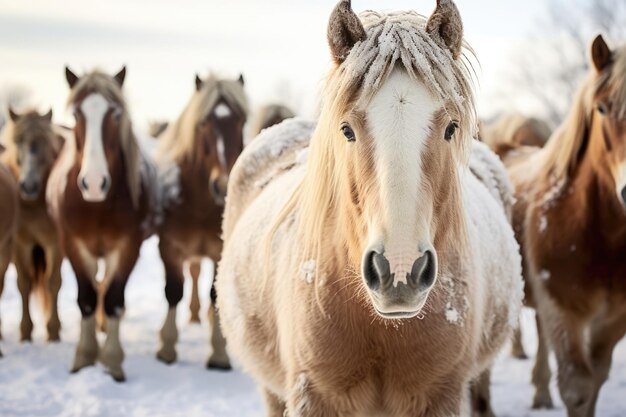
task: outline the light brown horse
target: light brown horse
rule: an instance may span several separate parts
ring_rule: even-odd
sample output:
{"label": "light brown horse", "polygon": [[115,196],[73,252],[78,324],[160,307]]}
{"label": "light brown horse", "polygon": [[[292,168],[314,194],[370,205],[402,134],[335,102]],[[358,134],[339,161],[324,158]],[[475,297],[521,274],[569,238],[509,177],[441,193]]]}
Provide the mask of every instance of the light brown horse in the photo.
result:
{"label": "light brown horse", "polygon": [[[462,24],[457,8],[451,0],[440,0],[429,20],[413,12],[354,14],[348,0],[340,1],[329,19],[328,38],[334,65],[326,81],[318,126],[295,119],[266,130],[245,149],[231,173],[224,222],[225,245],[217,276],[218,304],[230,351],[261,386],[268,416],[334,417],[339,416],[449,417],[469,414],[469,382],[487,369],[515,326],[522,299],[521,258],[503,207],[511,207],[511,191],[502,162],[485,145],[474,141],[476,120],[471,77],[463,60]],[[472,170],[465,168],[471,152]]]}
{"label": "light brown horse", "polygon": [[57,309],[57,297],[61,284],[61,265],[63,258],[55,226],[48,212],[45,196],[45,191],[51,169],[59,154],[64,143],[63,130],[52,125],[52,110],[42,116],[32,109],[20,115],[9,109],[10,119],[3,133],[3,140],[7,147],[1,158],[10,169],[19,184],[20,204],[19,224],[14,247],[13,261],[17,271],[17,282],[22,300],[21,341],[31,340],[33,325],[30,314],[30,296],[34,291],[40,295],[47,321],[48,341],[59,341],[60,322]]}
{"label": "light brown horse", "polygon": [[250,132],[250,139],[255,138],[263,130],[280,123],[285,120],[295,117],[295,113],[291,109],[284,105],[280,104],[268,104],[261,107],[256,111]]}
{"label": "light brown horse", "polygon": [[[169,307],[165,322],[161,331],[162,345],[156,356],[168,364],[176,360],[175,344],[178,338],[176,323],[176,307],[183,296],[184,270],[185,263],[190,263],[190,271],[193,281],[191,303],[191,320],[199,321],[198,277],[200,272],[200,262],[203,257],[210,257],[216,266],[220,258],[222,249],[221,228],[224,201],[229,174],[244,145],[243,130],[247,118],[248,108],[242,76],[237,80],[219,79],[212,75],[203,81],[196,75],[196,90],[187,106],[177,121],[170,125],[159,140],[157,159],[164,186],[164,218],[158,229],[160,253],[165,267],[166,279],[165,292]],[[216,293],[213,285],[211,289],[211,304],[209,308],[209,320],[212,333],[211,339],[212,353],[206,365],[211,368],[229,369],[230,366],[215,307]]]}
{"label": "light brown horse", "polygon": [[500,158],[504,160],[508,157],[514,157],[520,153],[520,148],[527,147],[543,147],[549,138],[552,132],[548,124],[544,121],[535,117],[530,117],[517,113],[512,113],[501,116],[495,121],[489,124],[481,124],[480,134],[481,140],[485,142]]}
{"label": "light brown horse", "polygon": [[609,373],[613,348],[626,332],[626,46],[612,51],[599,35],[590,47],[593,69],[577,94],[568,117],[550,139],[546,147],[510,167],[510,174],[515,186],[517,201],[514,208],[514,226],[524,257],[524,273],[527,284],[526,302],[537,309],[541,335],[533,379],[536,389],[534,407],[552,407],[549,390],[550,370],[548,362],[548,342],[555,350],[558,366],[558,386],[570,417],[590,417],[594,415],[598,394]]}
{"label": "light brown horse", "polygon": [[[17,189],[17,185],[9,169],[0,161],[0,295],[3,293],[5,274],[12,258],[14,240],[18,225],[19,199]],[[1,339],[1,328],[0,330],[0,341]],[[0,350],[0,358],[2,354]]]}
{"label": "light brown horse", "polygon": [[[116,382],[126,379],[122,370],[123,352],[119,338],[120,319],[124,310],[124,291],[126,283],[138,257],[141,244],[146,236],[153,232],[153,209],[160,207],[156,197],[156,172],[140,149],[133,131],[127,106],[121,89],[125,78],[125,68],[113,77],[98,71],[91,72],[79,78],[66,67],[66,77],[71,90],[68,104],[75,116],[74,140],[67,142],[50,178],[47,195],[48,201],[59,231],[60,240],[78,281],[78,303],[82,316],[80,336],[72,369],[75,372],[100,360],[107,368]],[[96,337],[96,321],[94,315],[99,303],[103,305],[106,317],[107,339],[100,350]],[[106,266],[101,283],[97,281],[98,259],[103,259]]]}

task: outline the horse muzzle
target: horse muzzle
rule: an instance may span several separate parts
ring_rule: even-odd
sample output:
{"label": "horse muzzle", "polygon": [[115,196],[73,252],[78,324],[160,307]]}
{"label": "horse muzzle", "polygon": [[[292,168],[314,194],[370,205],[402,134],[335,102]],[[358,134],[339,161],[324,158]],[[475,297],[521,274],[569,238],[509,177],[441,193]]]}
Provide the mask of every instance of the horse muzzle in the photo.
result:
{"label": "horse muzzle", "polygon": [[33,181],[25,180],[20,182],[20,194],[23,199],[29,201],[35,200],[39,196],[40,190],[40,183],[37,181]]}
{"label": "horse muzzle", "polygon": [[78,187],[85,201],[90,202],[101,202],[105,200],[111,185],[111,177],[107,174],[86,173],[88,174],[79,174],[78,179]]}
{"label": "horse muzzle", "polygon": [[367,288],[376,311],[381,317],[389,319],[411,318],[417,316],[421,311],[426,302],[429,293],[435,282],[437,273],[437,258],[434,249],[428,249],[420,254],[412,263],[410,269],[405,266],[407,262],[397,262],[395,256],[391,262],[385,255],[384,251],[368,250],[363,259],[363,275]]}

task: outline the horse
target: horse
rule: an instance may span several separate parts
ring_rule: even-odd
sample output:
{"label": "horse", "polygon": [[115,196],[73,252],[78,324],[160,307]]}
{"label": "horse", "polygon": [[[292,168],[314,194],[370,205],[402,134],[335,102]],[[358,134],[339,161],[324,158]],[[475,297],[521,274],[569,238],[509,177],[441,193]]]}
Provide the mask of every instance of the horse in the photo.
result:
{"label": "horse", "polygon": [[530,117],[517,113],[512,113],[501,116],[493,122],[488,124],[482,124],[480,131],[480,138],[502,159],[506,162],[506,158],[513,158],[521,152],[522,148],[526,149],[539,148],[543,147],[551,135],[552,130],[548,124],[542,119],[535,117]]}
{"label": "horse", "polygon": [[33,324],[30,314],[30,295],[34,292],[40,296],[47,323],[48,341],[60,341],[60,324],[57,305],[57,298],[61,285],[61,267],[63,256],[58,240],[56,228],[48,212],[45,196],[45,191],[49,175],[64,143],[64,132],[62,128],[54,126],[52,122],[52,110],[40,116],[34,109],[19,114],[9,108],[9,121],[3,132],[3,141],[8,148],[1,156],[4,163],[8,166],[19,185],[19,216],[18,227],[14,245],[13,259],[17,272],[17,282],[22,300],[21,341],[30,341],[33,328]]}
{"label": "horse", "polygon": [[506,215],[512,204],[512,191],[502,163],[485,145],[473,140],[477,129],[472,76],[459,11],[451,0],[439,0],[428,20],[414,12],[354,13],[349,0],[341,0],[330,16],[327,36],[334,63],[323,88],[320,117],[317,124],[295,119],[266,130],[246,147],[230,174],[223,226],[224,248],[217,275],[218,306],[229,351],[260,386],[268,416],[449,416],[469,413],[469,383],[488,369],[516,323],[522,301],[521,257]]}
{"label": "horse", "polygon": [[[78,305],[82,315],[80,336],[71,371],[76,372],[87,366],[94,365],[97,359],[107,368],[114,380],[120,382],[126,380],[122,365],[124,355],[119,338],[120,320],[124,310],[124,291],[127,281],[139,255],[140,246],[145,238],[154,232],[154,225],[158,218],[158,187],[155,167],[141,150],[133,131],[128,109],[122,90],[126,72],[125,67],[113,77],[97,70],[79,77],[66,67],[65,74],[70,90],[68,104],[75,118],[74,139],[66,143],[60,156],[51,173],[47,193],[47,200],[59,233],[59,240],[76,276],[78,287]],[[106,339],[101,349],[97,343],[95,311],[101,307],[106,317]],[[102,259],[105,267],[100,281],[96,278],[98,274],[98,261]]]}
{"label": "horse", "polygon": [[[196,88],[188,104],[176,122],[171,124],[159,139],[156,158],[164,189],[163,220],[158,229],[160,254],[165,268],[165,293],[169,308],[160,334],[162,343],[156,357],[166,363],[174,362],[177,356],[175,347],[178,337],[176,322],[176,307],[183,296],[184,266],[188,262],[193,284],[190,309],[192,321],[200,321],[199,314],[198,278],[200,271],[200,262],[203,257],[210,257],[216,266],[222,252],[221,225],[226,188],[229,174],[244,145],[243,131],[248,112],[248,102],[244,89],[244,81],[242,76],[235,80],[219,79],[214,74],[203,80],[196,75]],[[226,369],[230,366],[219,324],[219,317],[215,308],[216,293],[213,282],[210,295],[209,320],[212,331],[211,342],[213,350],[206,365],[210,368]]]}
{"label": "horse", "polygon": [[526,304],[536,308],[540,335],[533,380],[536,387],[533,408],[552,407],[549,385],[551,373],[548,361],[548,345],[554,349],[558,366],[558,387],[570,417],[594,417],[598,394],[609,373],[613,348],[626,332],[626,185],[626,45],[612,51],[600,35],[594,39],[590,49],[592,68],[577,93],[568,116],[543,148],[510,165],[508,169],[515,188],[516,200],[513,212],[514,230],[522,248],[524,277],[527,283]]}
{"label": "horse", "polygon": [[263,130],[280,123],[285,120],[295,117],[295,113],[291,109],[284,105],[280,104],[268,104],[259,108],[256,113],[252,125],[250,138],[252,139],[258,136],[259,133]]}
{"label": "horse", "polygon": [[[8,168],[0,161],[0,295],[3,293],[5,274],[12,258],[14,241],[17,230],[19,207],[19,200],[16,181]],[[0,358],[3,354],[0,350]],[[0,341],[2,339],[0,330]]]}

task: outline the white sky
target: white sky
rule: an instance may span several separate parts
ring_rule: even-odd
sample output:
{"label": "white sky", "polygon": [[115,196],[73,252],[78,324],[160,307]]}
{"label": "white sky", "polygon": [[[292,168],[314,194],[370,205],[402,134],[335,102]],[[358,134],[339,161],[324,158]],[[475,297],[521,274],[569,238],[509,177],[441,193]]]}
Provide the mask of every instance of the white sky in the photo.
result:
{"label": "white sky", "polygon": [[[34,94],[34,102],[43,109],[52,105],[57,121],[70,121],[64,106],[68,91],[62,67],[67,63],[78,73],[96,66],[110,72],[117,71],[123,63],[127,65],[126,91],[136,123],[143,125],[150,119],[175,119],[193,92],[195,72],[204,76],[210,69],[228,77],[244,73],[247,89],[253,105],[275,100],[285,100],[301,114],[311,115],[315,107],[315,97],[330,61],[326,39],[327,20],[336,0],[111,0],[0,0],[0,85],[17,84],[28,87]],[[481,63],[481,112],[485,115],[498,111],[491,98],[498,89],[500,75],[521,41],[531,33],[543,8],[541,0],[456,0],[465,24],[467,38],[476,50]],[[413,9],[427,15],[434,9],[435,0],[352,0],[356,12],[366,9]]]}

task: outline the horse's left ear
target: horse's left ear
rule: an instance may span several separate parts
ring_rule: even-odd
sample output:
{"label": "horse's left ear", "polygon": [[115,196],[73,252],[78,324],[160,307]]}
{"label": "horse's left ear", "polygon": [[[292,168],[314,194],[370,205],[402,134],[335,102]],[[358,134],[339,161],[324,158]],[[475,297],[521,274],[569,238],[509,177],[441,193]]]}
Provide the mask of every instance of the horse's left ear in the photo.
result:
{"label": "horse's left ear", "polygon": [[463,40],[463,25],[458,8],[452,0],[437,0],[436,8],[428,20],[426,30],[432,38],[441,42],[450,50],[454,59],[456,59],[461,55]]}
{"label": "horse's left ear", "polygon": [[126,67],[124,66],[114,77],[114,78],[118,83],[120,87],[122,87],[125,79],[126,73]]}
{"label": "horse's left ear", "polygon": [[196,91],[200,91],[202,89],[203,85],[204,84],[202,80],[199,76],[200,75],[196,74],[195,79]]}
{"label": "horse's left ear", "polygon": [[366,39],[366,32],[360,20],[352,9],[350,0],[341,0],[334,9],[330,17],[327,32],[327,36],[333,59],[337,64],[341,64],[347,57],[355,44]]}
{"label": "horse's left ear", "polygon": [[238,80],[239,83],[243,86],[245,85],[245,81],[243,75],[244,74],[240,74]]}
{"label": "horse's left ear", "polygon": [[43,118],[49,122],[53,121],[52,120],[52,118],[53,112],[51,108],[46,114],[41,117]]}
{"label": "horse's left ear", "polygon": [[9,104],[8,111],[10,119],[14,122],[14,123],[18,121],[20,116],[14,111],[10,105]]}
{"label": "horse's left ear", "polygon": [[610,64],[612,56],[612,52],[601,35],[598,35],[594,40],[591,47],[591,56],[593,64],[598,73],[606,68]]}

